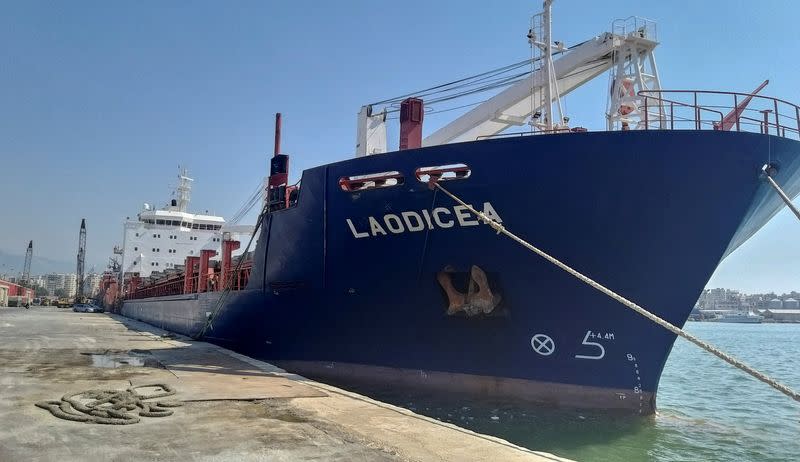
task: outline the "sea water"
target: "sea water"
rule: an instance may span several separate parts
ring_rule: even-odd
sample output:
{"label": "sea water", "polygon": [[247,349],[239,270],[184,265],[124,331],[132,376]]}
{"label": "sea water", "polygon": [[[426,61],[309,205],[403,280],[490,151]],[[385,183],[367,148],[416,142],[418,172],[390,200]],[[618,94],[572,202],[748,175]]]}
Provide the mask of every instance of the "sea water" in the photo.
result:
{"label": "sea water", "polygon": [[[500,437],[527,448],[548,452],[579,461],[726,461],[800,461],[800,404],[682,339],[678,339],[663,372],[657,399],[658,410],[656,416],[638,417],[599,412],[514,406],[498,402],[466,400],[462,397],[410,392],[393,392],[378,389],[362,390],[368,395],[400,405],[416,412],[483,433]],[[687,330],[796,390],[800,390],[800,324],[747,324],[691,322],[684,326]]]}

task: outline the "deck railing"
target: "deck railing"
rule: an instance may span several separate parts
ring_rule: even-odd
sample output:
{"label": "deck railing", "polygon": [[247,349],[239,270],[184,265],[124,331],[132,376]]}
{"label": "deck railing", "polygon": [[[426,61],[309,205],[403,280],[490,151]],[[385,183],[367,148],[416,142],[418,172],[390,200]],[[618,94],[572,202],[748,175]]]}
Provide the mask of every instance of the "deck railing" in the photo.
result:
{"label": "deck railing", "polygon": [[705,129],[739,131],[769,134],[796,139],[800,139],[800,107],[787,101],[776,98],[746,93],[697,90],[647,90],[637,93],[643,100],[641,129],[678,129],[701,130]]}
{"label": "deck railing", "polygon": [[[634,114],[638,116],[629,123],[630,129],[661,130],[723,130],[749,132],[768,134],[800,140],[800,106],[781,99],[755,94],[732,92],[697,90],[646,90],[637,93],[643,103]],[[588,131],[581,127],[568,128],[558,127],[551,130],[531,130],[515,132],[507,132],[491,135],[478,136],[475,140],[536,135],[563,134]]]}
{"label": "deck railing", "polygon": [[[127,292],[123,298],[128,299],[141,299],[153,297],[188,294],[200,292],[200,276],[195,272],[189,279],[189,284],[186,284],[187,272],[183,272],[163,278],[149,282],[141,286]],[[207,284],[204,292],[215,292],[224,290],[229,286],[231,290],[237,291],[245,288],[249,280],[252,268],[252,259],[243,263],[237,272],[235,265],[227,276],[226,284],[222,284],[222,274],[220,268],[215,268],[206,278]],[[184,287],[189,287],[187,292]]]}

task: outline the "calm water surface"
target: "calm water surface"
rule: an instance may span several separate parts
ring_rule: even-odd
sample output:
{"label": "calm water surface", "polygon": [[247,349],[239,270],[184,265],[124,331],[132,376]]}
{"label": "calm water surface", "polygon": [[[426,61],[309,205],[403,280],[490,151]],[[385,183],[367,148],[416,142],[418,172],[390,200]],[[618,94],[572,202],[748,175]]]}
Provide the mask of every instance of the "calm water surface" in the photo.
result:
{"label": "calm water surface", "polygon": [[[492,434],[529,448],[549,452],[580,461],[758,461],[800,461],[800,404],[683,340],[678,339],[663,373],[658,394],[658,414],[647,418],[611,415],[587,411],[528,409],[490,402],[480,403],[435,395],[389,393],[376,390],[361,390],[370,395],[409,408],[415,411],[483,433]],[[758,324],[687,323],[686,329],[795,389],[800,391],[800,324]]]}

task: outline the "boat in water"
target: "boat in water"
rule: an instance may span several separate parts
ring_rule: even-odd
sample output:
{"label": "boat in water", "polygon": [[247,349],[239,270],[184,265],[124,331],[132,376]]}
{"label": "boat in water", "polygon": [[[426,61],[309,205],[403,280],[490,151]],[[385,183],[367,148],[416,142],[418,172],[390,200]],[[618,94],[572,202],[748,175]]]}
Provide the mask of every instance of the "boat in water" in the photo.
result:
{"label": "boat in water", "polygon": [[715,321],[727,323],[762,323],[764,316],[751,312],[753,311],[748,312],[734,311],[732,312],[724,313],[719,316]]}
{"label": "boat in water", "polygon": [[[794,198],[800,191],[799,106],[753,93],[664,90],[659,81],[653,51],[658,43],[653,22],[636,18],[613,22],[612,30],[571,47],[551,41],[549,0],[542,14],[534,16],[527,38],[535,57],[522,63],[503,89],[423,139],[424,98],[435,101],[432,91],[364,106],[358,116],[357,157],[304,170],[299,185],[288,184],[288,156],[280,152],[278,131],[257,239],[252,247],[229,237],[223,238],[218,264],[214,264],[215,249],[186,257],[182,270],[170,278],[147,281],[126,267],[122,314],[174,331],[195,336],[315,379],[341,384],[373,381],[396,387],[425,387],[448,392],[583,408],[622,409],[643,415],[653,413],[660,376],[676,336],[496,233],[486,220],[497,222],[545,251],[675,325],[682,326],[717,265],[785,206],[765,178],[765,170]],[[607,72],[611,76],[605,130],[593,131],[571,126],[560,105],[561,96]],[[387,149],[386,123],[399,104],[400,150]],[[481,220],[430,184],[435,181],[485,214]],[[500,82],[499,73],[479,75],[464,92]],[[149,222],[143,226],[151,234],[168,226]],[[248,250],[238,259],[230,254],[236,248]]]}

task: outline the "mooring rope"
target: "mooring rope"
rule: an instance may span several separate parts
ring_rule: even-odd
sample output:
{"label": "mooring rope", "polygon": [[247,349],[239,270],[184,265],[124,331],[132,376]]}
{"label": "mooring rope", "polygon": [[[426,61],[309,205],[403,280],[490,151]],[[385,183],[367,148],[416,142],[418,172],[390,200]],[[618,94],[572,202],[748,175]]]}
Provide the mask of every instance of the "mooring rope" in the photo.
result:
{"label": "mooring rope", "polygon": [[236,266],[227,281],[222,281],[225,285],[215,305],[211,315],[207,319],[200,331],[191,336],[193,339],[202,340],[209,328],[213,330],[213,322],[218,315],[227,297],[232,290],[233,280],[233,276],[239,274],[242,266],[256,235],[263,223],[263,221],[269,210],[268,204],[265,203],[260,213],[253,231],[247,244],[240,256]]}
{"label": "mooring rope", "polygon": [[800,220],[800,211],[796,207],[788,196],[772,177],[774,169],[771,165],[767,164],[762,167],[763,173],[768,181],[778,194],[790,210],[794,213],[796,217]]}
{"label": "mooring rope", "polygon": [[501,224],[469,205],[436,182],[432,182],[432,185],[439,189],[497,231],[497,234],[503,234],[590,286],[608,296],[660,326],[685,339],[770,386],[796,401],[800,402],[800,394],[783,384],[706,342],[690,334],[604,286],[567,265],[509,231]]}
{"label": "mooring rope", "polygon": [[[165,384],[151,384],[145,385],[133,386],[125,390],[92,390],[81,392],[65,394],[60,401],[55,400],[38,402],[36,406],[49,411],[56,417],[67,420],[88,423],[119,425],[125,425],[139,423],[140,417],[163,417],[172,415],[173,411],[169,408],[182,406],[182,402],[174,401],[164,401],[144,402],[148,400],[174,395],[176,390]],[[148,395],[140,394],[136,391],[142,388],[159,388],[160,390]],[[137,416],[131,412],[140,409]]]}

